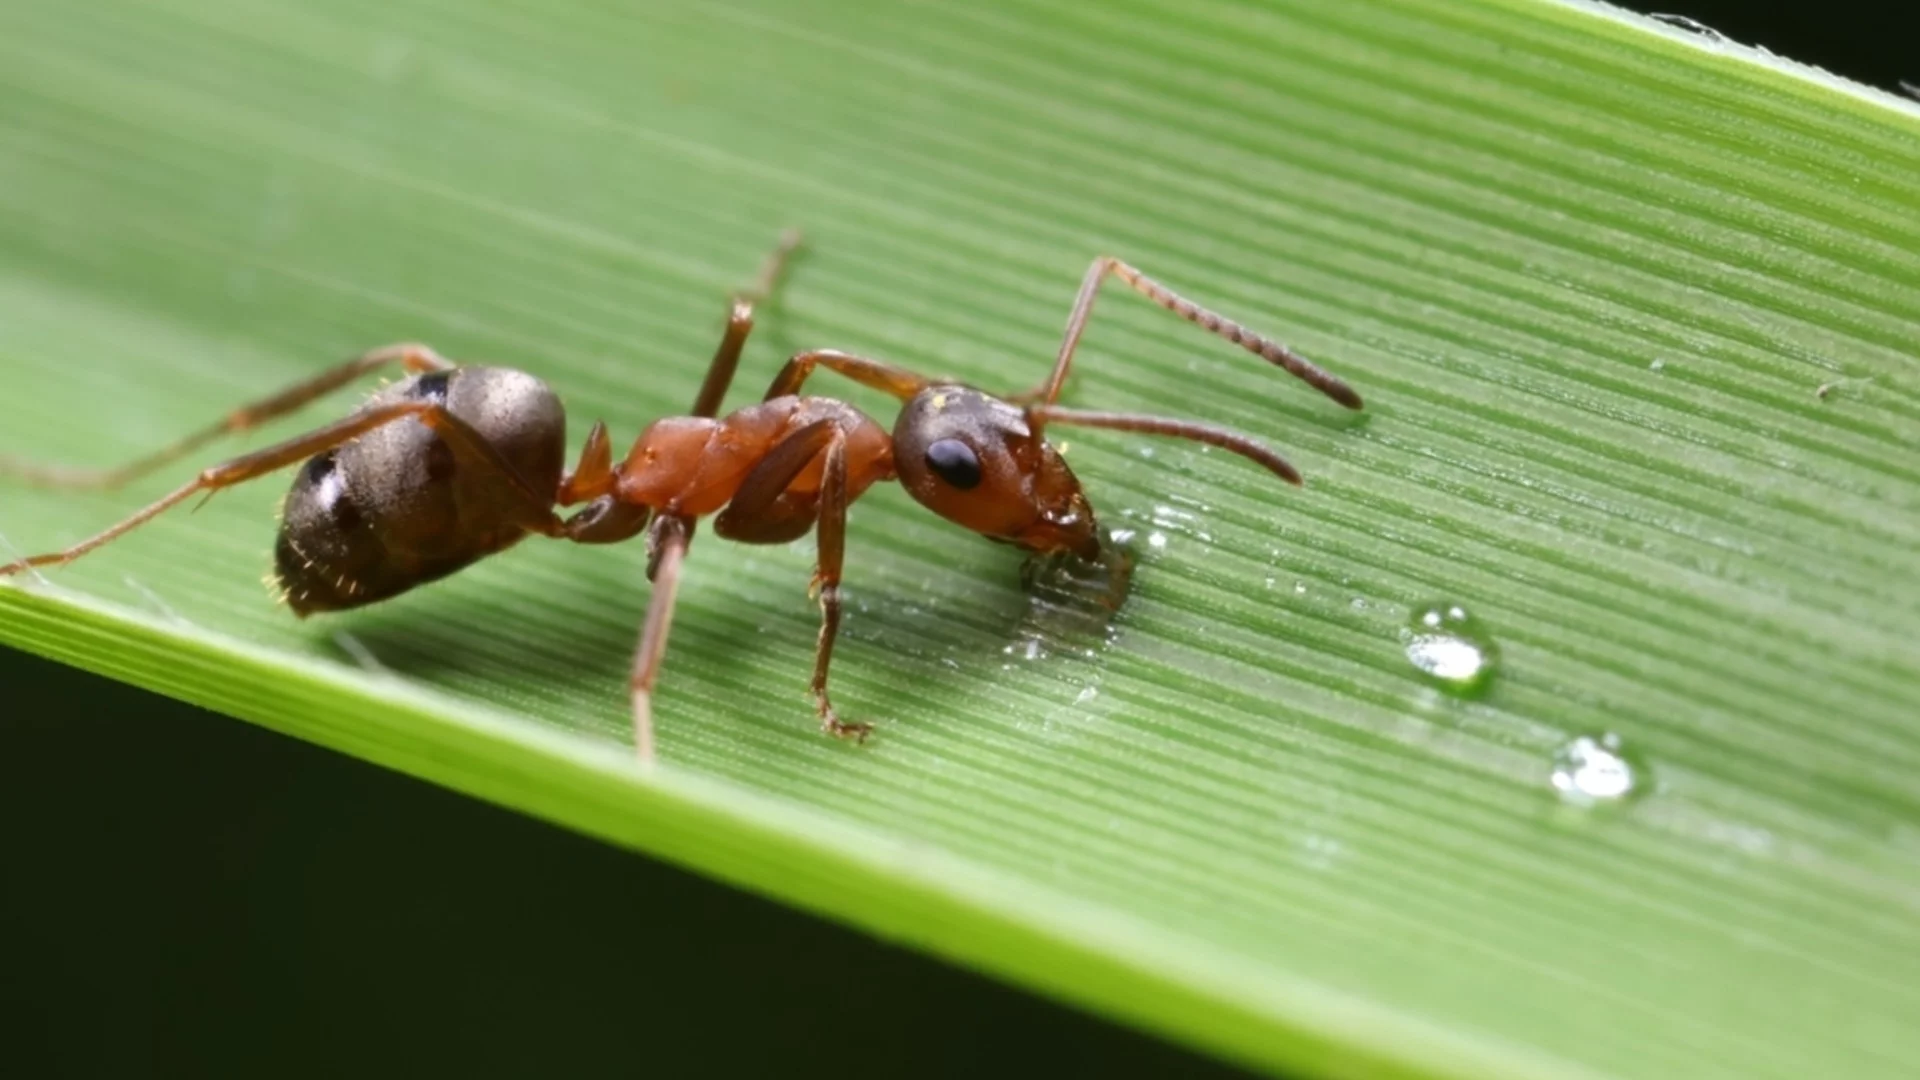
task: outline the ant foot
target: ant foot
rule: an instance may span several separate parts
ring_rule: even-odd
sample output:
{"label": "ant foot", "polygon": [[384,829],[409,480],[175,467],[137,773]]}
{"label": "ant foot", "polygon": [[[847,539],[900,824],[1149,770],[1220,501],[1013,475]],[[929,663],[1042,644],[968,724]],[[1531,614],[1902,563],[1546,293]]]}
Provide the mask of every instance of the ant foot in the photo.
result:
{"label": "ant foot", "polygon": [[864,722],[849,722],[841,720],[829,707],[823,711],[821,726],[822,732],[837,738],[850,739],[863,744],[874,730],[873,724]]}

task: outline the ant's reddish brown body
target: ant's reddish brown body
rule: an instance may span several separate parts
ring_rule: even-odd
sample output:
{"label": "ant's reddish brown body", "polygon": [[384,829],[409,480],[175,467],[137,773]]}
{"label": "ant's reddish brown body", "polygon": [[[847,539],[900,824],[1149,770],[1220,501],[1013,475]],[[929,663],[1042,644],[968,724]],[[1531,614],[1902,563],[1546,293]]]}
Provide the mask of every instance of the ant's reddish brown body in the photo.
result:
{"label": "ant's reddish brown body", "polygon": [[[182,502],[304,461],[284,504],[274,573],[285,601],[298,616],[361,607],[441,578],[534,534],[582,543],[611,543],[647,533],[652,594],[630,681],[638,754],[652,757],[651,696],[663,656],[680,569],[698,519],[712,515],[717,534],[744,543],[784,543],[818,530],[818,560],[813,582],[823,612],[811,687],[824,731],[864,739],[871,726],[843,721],[831,706],[826,683],[838,626],[847,506],[877,482],[898,479],[915,500],[962,527],[1037,555],[1100,556],[1101,544],[1094,514],[1066,462],[1043,436],[1050,425],[1076,425],[1187,438],[1239,453],[1297,485],[1301,477],[1283,458],[1248,437],[1212,425],[1143,415],[1084,411],[1055,405],[1102,281],[1111,274],[1161,306],[1296,375],[1349,409],[1363,406],[1349,386],[1281,346],[1175,294],[1115,258],[1094,259],[1083,281],[1050,377],[1031,392],[1002,398],[872,359],[830,350],[803,352],[789,359],[761,402],[718,416],[751,327],[754,301],[771,290],[798,237],[790,233],[766,264],[754,289],[735,298],[723,338],[689,415],[656,420],[617,463],[603,424],[593,425],[575,469],[564,472],[565,416],[557,396],[538,378],[507,368],[454,365],[423,344],[380,348],[231,414],[213,426],[120,470],[87,472],[9,465],[5,470],[55,486],[114,487],[217,437],[284,415],[374,369],[397,363],[408,373],[341,421],[218,465],[105,531],[65,550],[0,565],[0,577],[79,558]],[[895,397],[904,404],[891,431],[844,401],[800,393],[819,366]],[[581,507],[563,519],[554,507]]]}

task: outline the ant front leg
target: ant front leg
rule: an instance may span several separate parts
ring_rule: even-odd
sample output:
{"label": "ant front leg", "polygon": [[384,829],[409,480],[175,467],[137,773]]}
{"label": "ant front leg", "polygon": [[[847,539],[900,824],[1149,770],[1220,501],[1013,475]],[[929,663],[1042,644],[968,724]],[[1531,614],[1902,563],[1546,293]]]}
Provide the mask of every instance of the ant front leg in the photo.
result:
{"label": "ant front leg", "polygon": [[80,489],[113,489],[178,459],[221,436],[243,432],[275,418],[286,415],[365,374],[390,363],[397,363],[410,373],[450,370],[454,365],[426,345],[408,343],[387,346],[370,351],[269,396],[236,409],[217,422],[126,465],[105,470],[35,465],[0,456],[0,475],[13,475],[28,483],[48,487]]}
{"label": "ant front leg", "polygon": [[[733,499],[714,523],[720,535],[749,542],[772,542],[796,535],[817,516],[818,559],[810,590],[817,594],[823,612],[811,687],[825,733],[865,741],[873,725],[842,721],[831,705],[827,687],[829,669],[842,611],[839,587],[842,572],[849,486],[846,432],[832,419],[820,419],[788,435],[762,458],[744,480]],[[822,460],[821,485],[814,500],[795,501],[787,488],[815,460]]]}
{"label": "ant front leg", "polygon": [[906,401],[936,381],[887,362],[833,350],[814,350],[797,354],[790,359],[773,381],[763,399],[768,400],[797,394],[816,366],[822,365],[856,382]]}
{"label": "ant front leg", "polygon": [[1086,273],[1070,315],[1053,370],[1047,380],[1034,389],[1005,398],[1013,403],[1051,405],[1056,401],[1069,372],[1072,359],[1092,313],[1099,287],[1110,274],[1159,306],[1289,372],[1349,409],[1362,409],[1362,398],[1343,381],[1282,345],[1177,294],[1125,262],[1110,256],[1094,258]]}
{"label": "ant front leg", "polygon": [[817,642],[815,667],[811,687],[824,732],[839,737],[848,737],[863,742],[872,732],[872,724],[842,721],[831,705],[828,693],[828,672],[840,621],[842,604],[839,589],[843,565],[848,483],[845,435],[836,428],[826,448],[820,500],[818,531],[818,559],[812,587],[817,591],[822,613],[822,624]]}

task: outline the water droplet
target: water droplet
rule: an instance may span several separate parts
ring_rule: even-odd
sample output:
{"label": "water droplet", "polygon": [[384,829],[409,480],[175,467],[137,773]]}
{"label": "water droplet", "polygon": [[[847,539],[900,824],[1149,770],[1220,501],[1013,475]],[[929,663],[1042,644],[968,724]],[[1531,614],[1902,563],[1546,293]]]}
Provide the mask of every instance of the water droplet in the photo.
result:
{"label": "water droplet", "polygon": [[1550,782],[1564,801],[1581,805],[1616,801],[1633,794],[1638,781],[1635,768],[1623,753],[1619,735],[1609,732],[1598,737],[1580,736],[1561,747],[1554,755]]}
{"label": "water droplet", "polygon": [[1665,366],[1665,361],[1661,359],[1655,359],[1649,363],[1648,368],[1649,370],[1657,373],[1663,371]]}
{"label": "water droplet", "polygon": [[1073,704],[1077,705],[1084,704],[1091,701],[1098,696],[1098,691],[1097,687],[1089,685],[1080,690],[1074,699]]}
{"label": "water droplet", "polygon": [[1343,850],[1341,842],[1332,838],[1316,834],[1305,837],[1300,844],[1301,861],[1312,869],[1326,869],[1337,861]]}
{"label": "water droplet", "polygon": [[1148,536],[1148,542],[1151,547],[1157,550],[1166,548],[1167,538],[1165,534],[1156,530]]}
{"label": "water droplet", "polygon": [[1276,578],[1272,576],[1269,576],[1264,579],[1264,588],[1271,589],[1276,585]]}
{"label": "water droplet", "polygon": [[1307,585],[1302,581],[1296,581],[1293,586],[1293,590],[1296,595],[1305,595],[1307,591]]}
{"label": "water droplet", "polygon": [[1367,601],[1362,597],[1353,597],[1350,602],[1350,607],[1355,611],[1365,611],[1368,607]]}
{"label": "water droplet", "polygon": [[1030,558],[1022,567],[1022,580],[1028,598],[1025,611],[1013,629],[1013,640],[1003,648],[1007,656],[1034,662],[1057,655],[1094,657],[1096,646],[1111,645],[1119,631],[1113,619],[1128,595],[1135,556],[1125,543],[1134,536],[1132,530],[1109,530],[1099,558],[1092,562],[1069,555]]}
{"label": "water droplet", "polygon": [[1470,695],[1484,690],[1490,682],[1498,660],[1497,647],[1484,629],[1462,606],[1455,604],[1436,604],[1417,609],[1410,627],[1403,632],[1406,656],[1413,665],[1452,693]]}

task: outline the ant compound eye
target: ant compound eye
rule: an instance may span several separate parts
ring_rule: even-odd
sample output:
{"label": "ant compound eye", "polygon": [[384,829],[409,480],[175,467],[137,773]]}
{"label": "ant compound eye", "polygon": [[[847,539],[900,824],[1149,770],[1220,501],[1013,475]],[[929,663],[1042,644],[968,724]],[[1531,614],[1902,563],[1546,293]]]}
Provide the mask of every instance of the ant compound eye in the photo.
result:
{"label": "ant compound eye", "polygon": [[949,438],[936,441],[927,447],[925,456],[928,468],[953,488],[967,490],[976,487],[982,480],[981,464],[973,449],[961,440]]}

